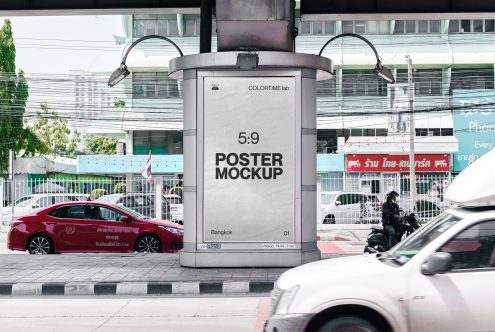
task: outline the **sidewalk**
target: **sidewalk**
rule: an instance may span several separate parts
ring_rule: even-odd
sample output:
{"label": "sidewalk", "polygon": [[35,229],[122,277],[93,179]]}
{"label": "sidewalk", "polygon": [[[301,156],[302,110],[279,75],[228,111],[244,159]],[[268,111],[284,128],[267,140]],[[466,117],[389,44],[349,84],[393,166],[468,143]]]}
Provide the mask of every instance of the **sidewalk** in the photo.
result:
{"label": "sidewalk", "polygon": [[[67,254],[40,256],[28,254],[24,252],[12,252],[6,248],[6,233],[0,233],[0,295],[7,296],[58,295],[138,295],[190,294],[266,294],[271,291],[276,280],[287,268],[191,268],[179,266],[179,254],[118,253],[114,254]],[[322,252],[322,259],[330,259],[362,253],[363,242],[358,241],[348,241],[355,238],[334,236],[327,232],[319,233],[318,246]]]}
{"label": "sidewalk", "polygon": [[[148,254],[134,253],[132,254],[70,254],[39,256],[29,255],[0,255],[0,295],[26,296],[37,295],[149,295],[172,294],[234,294],[269,293],[273,288],[274,281],[288,268],[189,268],[179,266],[179,254]],[[342,254],[324,254],[324,259],[328,259],[343,256]]]}

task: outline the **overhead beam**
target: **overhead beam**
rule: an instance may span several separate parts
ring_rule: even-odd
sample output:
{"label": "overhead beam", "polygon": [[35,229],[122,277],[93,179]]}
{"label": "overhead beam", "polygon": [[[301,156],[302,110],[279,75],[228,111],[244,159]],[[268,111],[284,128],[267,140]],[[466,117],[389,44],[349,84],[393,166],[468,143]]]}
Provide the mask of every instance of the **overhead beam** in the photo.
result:
{"label": "overhead beam", "polygon": [[78,15],[108,15],[143,14],[199,14],[200,10],[200,0],[0,0],[0,16],[25,16]]}
{"label": "overhead beam", "polygon": [[357,1],[349,0],[301,0],[300,8],[303,19],[323,19],[336,20],[347,19],[351,20],[360,19],[376,20],[399,19],[449,19],[492,18],[495,11],[495,2],[483,0],[371,0],[361,0]]}

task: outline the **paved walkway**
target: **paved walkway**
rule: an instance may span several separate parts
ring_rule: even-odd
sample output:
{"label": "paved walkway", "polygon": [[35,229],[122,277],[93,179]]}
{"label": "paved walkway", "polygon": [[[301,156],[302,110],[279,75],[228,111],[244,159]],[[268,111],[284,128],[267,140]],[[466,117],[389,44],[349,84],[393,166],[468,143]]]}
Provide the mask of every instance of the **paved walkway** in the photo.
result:
{"label": "paved walkway", "polygon": [[[287,268],[191,268],[179,266],[179,254],[150,254],[140,253],[118,254],[68,254],[40,256],[27,254],[23,252],[12,252],[6,248],[6,233],[0,235],[0,295],[108,295],[195,294],[229,293],[233,294],[268,293],[273,287],[274,282]],[[322,259],[330,259],[363,252],[363,241],[319,241],[318,246],[322,253]]]}
{"label": "paved walkway", "polygon": [[[31,255],[0,255],[0,295],[147,295],[170,294],[235,294],[268,293],[273,289],[274,281],[288,268],[191,268],[179,266],[179,254],[134,254],[70,254],[39,256]],[[343,254],[323,254],[323,260],[343,256]]]}

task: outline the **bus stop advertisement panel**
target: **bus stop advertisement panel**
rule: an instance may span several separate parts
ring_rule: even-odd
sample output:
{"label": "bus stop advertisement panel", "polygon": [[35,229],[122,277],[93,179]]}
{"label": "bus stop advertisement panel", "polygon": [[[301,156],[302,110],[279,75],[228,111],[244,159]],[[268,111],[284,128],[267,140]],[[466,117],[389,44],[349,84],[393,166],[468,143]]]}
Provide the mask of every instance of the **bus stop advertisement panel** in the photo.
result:
{"label": "bus stop advertisement panel", "polygon": [[[284,52],[258,52],[260,66],[255,70],[235,70],[236,51],[186,56],[171,62],[171,78],[184,79],[184,248],[180,253],[180,265],[196,267],[290,267],[321,259],[316,243],[316,81],[320,71],[331,73],[331,61],[318,56]],[[322,77],[332,78],[330,74]]]}

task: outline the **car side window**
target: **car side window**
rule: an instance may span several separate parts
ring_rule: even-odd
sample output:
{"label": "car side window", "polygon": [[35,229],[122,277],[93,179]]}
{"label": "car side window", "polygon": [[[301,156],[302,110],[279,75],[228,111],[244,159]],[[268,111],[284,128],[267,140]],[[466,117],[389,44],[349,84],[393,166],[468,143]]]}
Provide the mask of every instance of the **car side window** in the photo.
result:
{"label": "car side window", "polygon": [[126,196],[122,198],[121,198],[120,202],[125,206],[133,206],[134,204],[134,198],[131,196]]}
{"label": "car side window", "polygon": [[114,210],[106,207],[94,205],[89,207],[89,213],[90,219],[95,220],[116,221],[120,221],[121,214]]}
{"label": "car side window", "polygon": [[453,270],[495,268],[495,220],[493,221],[487,221],[476,224],[468,228],[456,236],[441,248],[440,251],[450,253],[453,259]]}
{"label": "car side window", "polygon": [[69,197],[70,196],[54,196],[54,204],[63,203],[63,202],[67,202],[71,201]]}
{"label": "car side window", "polygon": [[50,216],[63,219],[85,219],[85,212],[84,205],[72,205],[68,206],[63,206],[49,213]]}
{"label": "car side window", "polygon": [[349,201],[348,196],[350,195],[346,194],[342,194],[337,198],[338,199],[336,200],[341,202],[341,205],[345,205],[349,204],[348,201]]}
{"label": "car side window", "polygon": [[[53,197],[51,196],[45,196],[47,197],[42,197],[38,200],[37,205],[38,203],[40,208],[49,207],[47,206],[53,205]],[[35,202],[34,204],[36,204]]]}

